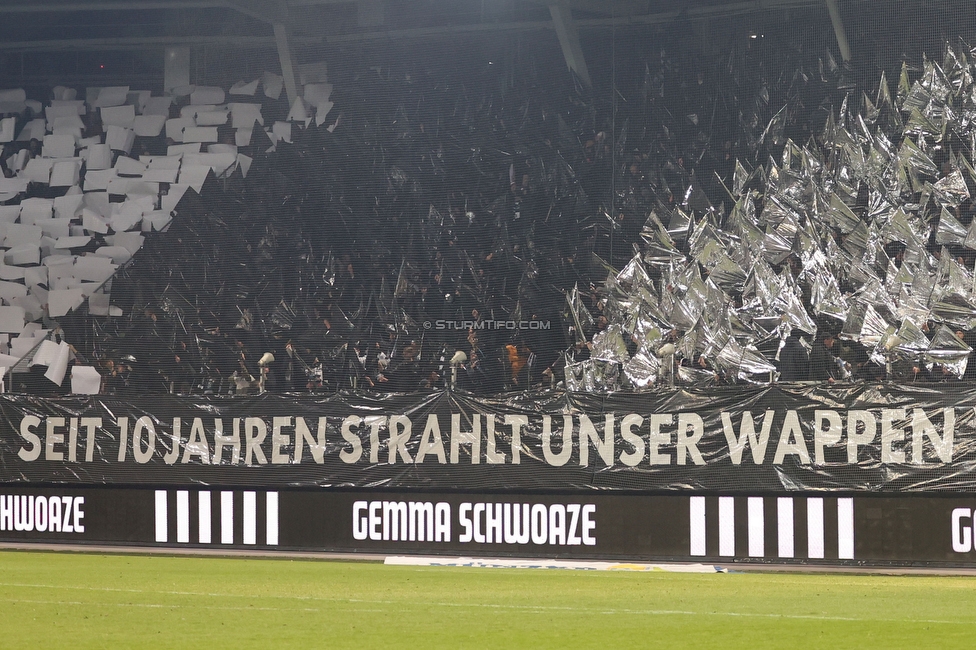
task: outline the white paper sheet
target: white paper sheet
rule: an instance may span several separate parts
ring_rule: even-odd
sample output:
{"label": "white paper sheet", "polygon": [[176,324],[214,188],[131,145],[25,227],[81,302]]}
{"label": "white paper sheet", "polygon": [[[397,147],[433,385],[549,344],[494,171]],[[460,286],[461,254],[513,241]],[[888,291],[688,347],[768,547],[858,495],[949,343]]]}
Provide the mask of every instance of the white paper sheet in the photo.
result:
{"label": "white paper sheet", "polygon": [[97,316],[108,316],[110,311],[110,295],[102,293],[93,293],[88,296],[89,309],[88,310],[90,315]]}
{"label": "white paper sheet", "polygon": [[280,139],[291,144],[292,140],[292,124],[289,122],[275,122],[272,129],[273,142],[276,142]]}
{"label": "white paper sheet", "polygon": [[101,376],[95,367],[89,366],[82,366],[74,365],[71,370],[71,394],[94,395],[99,393],[101,384]]}
{"label": "white paper sheet", "polygon": [[52,199],[35,197],[24,199],[21,204],[21,224],[29,225],[40,219],[46,219],[52,217],[54,203]]}
{"label": "white paper sheet", "polygon": [[74,194],[68,194],[54,199],[54,209],[56,218],[73,218],[79,211],[83,202],[84,196],[81,192]]}
{"label": "white paper sheet", "polygon": [[[11,355],[21,359],[27,357],[35,347],[39,345],[44,339],[44,335],[36,336],[26,336],[22,334],[19,336],[15,337],[10,340],[10,347]],[[29,364],[30,359],[26,360]],[[24,309],[19,307],[17,309]]]}
{"label": "white paper sheet", "polygon": [[150,168],[142,175],[142,180],[146,182],[176,183],[178,174],[178,169],[156,169]]}
{"label": "white paper sheet", "polygon": [[[49,282],[48,271],[48,267],[41,265],[34,267],[27,267],[23,269],[23,277],[25,284],[28,288],[31,288],[41,284],[46,284]],[[3,267],[7,269],[14,269],[20,267]]]}
{"label": "white paper sheet", "polygon": [[111,147],[106,144],[97,144],[89,146],[88,150],[86,168],[88,172],[95,170],[104,170],[112,167],[112,156]]}
{"label": "white paper sheet", "polygon": [[45,366],[49,366],[57,362],[59,356],[60,344],[52,340],[43,340],[29,363],[30,366],[40,365]]}
{"label": "white paper sheet", "polygon": [[173,145],[168,146],[167,151],[167,156],[176,156],[191,153],[199,153],[201,149],[201,143],[189,143],[185,144]]}
{"label": "white paper sheet", "polygon": [[187,184],[199,193],[208,175],[212,171],[209,166],[197,165],[188,165],[184,164],[181,168],[180,172],[179,181],[182,184]]}
{"label": "white paper sheet", "polygon": [[70,348],[66,341],[62,341],[59,346],[57,359],[49,366],[47,371],[44,376],[58,386],[62,384],[65,375],[67,371],[68,365],[70,358]]}
{"label": "white paper sheet", "polygon": [[115,272],[118,267],[103,257],[85,255],[77,258],[73,267],[72,272],[74,276],[83,281],[101,283],[110,278]]}
{"label": "white paper sheet", "polygon": [[135,107],[131,105],[121,105],[123,106],[101,107],[100,111],[103,128],[112,125],[127,128],[132,128],[135,118]]}
{"label": "white paper sheet", "polygon": [[238,128],[235,132],[235,144],[239,147],[249,146],[253,132],[253,128]]}
{"label": "white paper sheet", "polygon": [[130,186],[133,182],[140,182],[141,179],[123,178],[116,176],[109,179],[106,189],[109,195],[126,195],[129,190]]}
{"label": "white paper sheet", "polygon": [[[0,353],[0,377],[4,377],[10,373],[11,369],[16,365],[20,358],[6,353]],[[18,369],[18,372],[26,372],[26,368]]]}
{"label": "white paper sheet", "polygon": [[8,281],[0,281],[0,298],[6,306],[12,304],[15,299],[23,297],[27,295],[27,286],[18,282]]}
{"label": "white paper sheet", "polygon": [[114,167],[118,175],[125,176],[141,176],[145,171],[147,167],[145,163],[126,156],[119,156]]}
{"label": "white paper sheet", "polygon": [[218,138],[217,127],[213,126],[207,126],[203,127],[197,126],[188,127],[184,127],[183,136],[183,142],[188,143],[204,143],[217,142]]}
{"label": "white paper sheet", "polygon": [[148,163],[148,168],[151,169],[178,170],[180,166],[182,158],[182,155],[177,155],[173,156],[155,156],[151,157]]}
{"label": "white paper sheet", "polygon": [[33,225],[41,228],[42,234],[51,237],[66,237],[70,235],[71,218],[65,218],[59,219],[55,218],[43,219],[35,221]]}
{"label": "white paper sheet", "polygon": [[118,233],[121,233],[133,229],[142,222],[142,214],[133,214],[115,213],[110,218],[108,222],[113,230]]}
{"label": "white paper sheet", "polygon": [[171,215],[167,212],[159,210],[148,213],[143,217],[142,232],[161,231],[172,219]]}
{"label": "white paper sheet", "polygon": [[128,154],[131,150],[134,143],[135,133],[130,129],[111,125],[106,128],[106,137],[105,144],[109,145],[112,150],[122,151]]}
{"label": "white paper sheet", "polygon": [[53,167],[50,182],[50,187],[69,187],[79,183],[80,163],[76,161],[61,161],[55,163]]}
{"label": "white paper sheet", "polygon": [[16,127],[16,117],[10,117],[0,120],[0,143],[12,142],[16,135],[15,129]]}
{"label": "white paper sheet", "polygon": [[185,193],[189,188],[189,184],[180,183],[170,184],[168,193],[161,196],[160,209],[169,213],[174,210]]}
{"label": "white paper sheet", "polygon": [[229,90],[229,94],[234,95],[244,95],[253,96],[256,92],[260,79],[258,79],[251,82],[240,81],[234,84]]}
{"label": "white paper sheet", "polygon": [[292,105],[289,113],[286,119],[290,122],[299,122],[304,123],[307,125],[309,121],[309,113],[306,105],[304,101],[301,97],[296,97]]}
{"label": "white paper sheet", "polygon": [[13,223],[19,218],[22,207],[19,205],[11,205],[9,206],[0,206],[0,223]]}
{"label": "white paper sheet", "polygon": [[57,318],[65,315],[78,307],[83,303],[84,297],[83,293],[81,289],[67,289],[63,290],[53,290],[49,292],[48,301],[48,307],[50,318]]}
{"label": "white paper sheet", "polygon": [[[104,217],[111,215],[111,210],[107,192],[86,192],[84,195],[84,205]],[[111,174],[114,174],[114,170],[112,170]]]}
{"label": "white paper sheet", "polygon": [[0,280],[11,281],[24,279],[25,273],[25,269],[20,267],[9,266],[0,262]]}
{"label": "white paper sheet", "polygon": [[251,166],[253,159],[243,154],[238,154],[237,160],[242,172],[243,177],[246,178],[249,170]]}
{"label": "white paper sheet", "polygon": [[[87,109],[85,101],[68,97],[66,93],[65,98],[52,100],[50,106],[46,108],[46,111],[52,109],[58,111],[55,115],[66,115],[73,113],[80,116],[87,114]],[[67,90],[72,96],[77,95],[76,91],[72,88]],[[48,119],[51,119],[51,115],[48,113]]]}
{"label": "white paper sheet", "polygon": [[15,247],[19,245],[28,243],[35,244],[39,242],[42,235],[42,229],[36,225],[13,224],[8,224],[6,234],[3,241],[3,246],[8,247]]}
{"label": "white paper sheet", "polygon": [[212,111],[196,114],[196,126],[217,126],[226,124],[228,120],[228,112],[224,110],[216,110]]}
{"label": "white paper sheet", "polygon": [[32,139],[36,139],[42,141],[46,132],[46,122],[44,118],[36,118],[26,124],[18,135],[17,140],[26,142]]}
{"label": "white paper sheet", "polygon": [[103,234],[108,234],[108,224],[101,216],[88,209],[84,209],[82,213],[82,224],[84,229],[90,233]]}
{"label": "white paper sheet", "polygon": [[29,291],[27,296],[15,300],[12,306],[17,306],[25,309],[25,318],[34,321],[41,320],[44,316],[44,306],[47,302],[47,292],[38,287],[32,287]]}
{"label": "white paper sheet", "polygon": [[[17,194],[27,192],[30,181],[26,178],[17,178],[19,177],[8,178],[0,177],[0,194],[12,194],[11,198]],[[10,206],[0,206],[1,207],[12,207]],[[9,199],[1,199],[5,200]]]}
{"label": "white paper sheet", "polygon": [[123,264],[132,258],[132,253],[122,246],[104,246],[99,248],[95,252],[96,255],[110,258],[115,264]]}
{"label": "white paper sheet", "polygon": [[15,89],[6,89],[0,90],[0,102],[24,102],[27,96],[25,90],[21,88]]}
{"label": "white paper sheet", "polygon": [[265,96],[276,101],[279,97],[283,88],[283,77],[271,72],[265,72],[262,78],[262,84]]}
{"label": "white paper sheet", "polygon": [[104,87],[98,90],[97,95],[91,103],[94,108],[119,106],[125,103],[128,97],[129,86],[115,86],[113,87]]}
{"label": "white paper sheet", "polygon": [[160,135],[166,123],[166,116],[160,115],[140,115],[135,117],[133,124],[135,135],[146,137],[155,137]]}
{"label": "white paper sheet", "polygon": [[80,248],[85,246],[93,239],[89,236],[70,236],[66,237],[59,237],[56,241],[55,248],[60,249],[65,249]]}
{"label": "white paper sheet", "polygon": [[20,307],[8,306],[0,306],[0,332],[7,333],[20,333],[24,327],[25,313],[24,309]]}
{"label": "white paper sheet", "polygon": [[190,103],[195,105],[199,104],[203,105],[210,104],[223,104],[225,95],[223,88],[213,86],[197,86],[190,96]]}
{"label": "white paper sheet", "polygon": [[170,113],[170,107],[172,103],[172,98],[168,96],[162,97],[150,97],[143,108],[142,114],[145,116],[154,115],[166,117],[168,118]]}
{"label": "white paper sheet", "polygon": [[14,172],[18,172],[22,170],[26,164],[29,153],[26,149],[22,149],[7,158],[7,168]]}
{"label": "white paper sheet", "polygon": [[4,259],[5,263],[16,266],[35,265],[40,262],[40,248],[39,244],[22,244],[7,250],[4,254]]}
{"label": "white paper sheet", "polygon": [[122,232],[112,236],[105,238],[107,243],[114,246],[121,246],[127,249],[133,256],[142,246],[145,239],[140,233]]}
{"label": "white paper sheet", "polygon": [[232,120],[232,126],[235,128],[251,128],[256,121],[263,126],[264,122],[261,111],[261,104],[239,103],[229,103],[228,107],[231,112]]}
{"label": "white paper sheet", "polygon": [[48,158],[34,158],[28,161],[24,169],[20,174],[21,177],[35,183],[48,184],[50,180],[50,175],[53,165],[53,161]]}
{"label": "white paper sheet", "polygon": [[334,106],[334,103],[330,101],[326,101],[319,105],[316,111],[316,126],[321,126],[326,120],[329,113]]}

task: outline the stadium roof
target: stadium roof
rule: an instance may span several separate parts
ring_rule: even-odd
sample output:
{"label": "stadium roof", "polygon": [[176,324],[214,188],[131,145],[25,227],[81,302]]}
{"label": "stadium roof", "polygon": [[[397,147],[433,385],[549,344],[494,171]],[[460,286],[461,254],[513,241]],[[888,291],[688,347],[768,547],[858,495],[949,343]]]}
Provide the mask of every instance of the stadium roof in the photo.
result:
{"label": "stadium roof", "polygon": [[701,0],[693,3],[658,0],[560,0],[556,3],[539,0],[433,0],[424,2],[403,0],[99,0],[77,2],[69,0],[0,0],[0,51],[123,50],[155,48],[168,45],[224,45],[240,48],[274,48],[275,40],[270,25],[283,24],[291,31],[293,46],[404,38],[419,38],[476,32],[553,29],[553,23],[548,4],[557,4],[572,10],[577,26],[583,28],[666,23],[682,16],[690,19],[716,17],[802,7],[823,6],[825,0]]}

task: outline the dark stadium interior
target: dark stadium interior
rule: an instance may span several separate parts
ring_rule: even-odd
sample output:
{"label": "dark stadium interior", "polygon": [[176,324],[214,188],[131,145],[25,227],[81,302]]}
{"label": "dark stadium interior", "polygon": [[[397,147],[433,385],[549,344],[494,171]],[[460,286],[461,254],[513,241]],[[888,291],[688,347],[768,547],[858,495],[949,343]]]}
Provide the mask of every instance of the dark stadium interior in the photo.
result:
{"label": "dark stadium interior", "polygon": [[[221,100],[259,104],[263,122],[243,144],[230,121],[216,126],[216,143],[238,161],[182,195],[166,227],[141,227],[145,242],[96,293],[110,293],[115,316],[93,313],[89,299],[57,318],[44,308],[43,296],[72,286],[14,278],[16,306],[37,296],[38,323],[72,351],[69,365],[95,367],[110,394],[460,390],[482,395],[549,386],[596,392],[651,390],[654,386],[815,381],[943,382],[973,379],[976,365],[967,363],[976,339],[976,227],[971,194],[976,191],[972,4],[961,2],[592,2],[470,1],[225,2],[0,3],[0,88],[23,88],[36,104],[8,112],[18,134],[70,88],[83,100],[90,88],[129,86],[129,104],[140,89],[164,96],[164,49],[188,48],[192,83],[224,89],[282,71],[274,25],[283,26],[296,65],[326,62],[331,107],[292,101],[283,90]],[[83,207],[104,210],[133,198],[106,190],[106,202],[87,201],[70,215],[74,257],[96,255],[118,232],[83,227]],[[70,384],[44,377],[52,364],[20,360],[7,380],[7,390],[41,394],[68,393]],[[135,136],[129,151],[112,150],[117,175],[139,177],[117,161],[165,158],[175,144],[166,132]],[[78,194],[89,170],[82,164],[77,185],[56,186],[34,180],[2,202],[8,206]],[[3,144],[4,176],[23,177],[10,163],[24,149],[28,160],[43,156],[40,139],[19,137]],[[79,135],[89,139],[107,133],[98,108],[88,108]],[[193,114],[193,96],[174,92],[167,118]],[[578,34],[575,55],[559,38],[559,12]],[[156,182],[152,209],[160,211],[171,183]],[[827,9],[839,4],[845,47]],[[275,123],[288,124],[289,138],[273,130]]]}

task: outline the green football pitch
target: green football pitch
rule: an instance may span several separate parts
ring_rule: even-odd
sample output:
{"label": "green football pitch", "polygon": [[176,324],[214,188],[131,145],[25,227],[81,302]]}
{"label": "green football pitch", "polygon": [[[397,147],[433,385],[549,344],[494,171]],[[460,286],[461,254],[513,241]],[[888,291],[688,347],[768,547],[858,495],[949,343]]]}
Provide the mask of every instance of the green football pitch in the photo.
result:
{"label": "green football pitch", "polygon": [[929,648],[972,647],[976,636],[976,578],[915,576],[907,577],[801,574],[696,574],[384,566],[378,563],[25,552],[0,551],[0,648],[381,648],[394,647],[599,648],[632,647],[807,648]]}

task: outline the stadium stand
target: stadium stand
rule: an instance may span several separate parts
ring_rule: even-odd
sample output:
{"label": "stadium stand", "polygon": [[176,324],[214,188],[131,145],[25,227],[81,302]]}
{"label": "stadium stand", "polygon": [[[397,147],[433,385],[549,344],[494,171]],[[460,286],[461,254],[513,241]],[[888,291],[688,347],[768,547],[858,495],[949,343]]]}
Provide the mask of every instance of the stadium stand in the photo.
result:
{"label": "stadium stand", "polygon": [[190,86],[160,97],[130,87],[56,88],[42,101],[15,89],[0,94],[2,162],[0,329],[8,338],[0,366],[15,369],[12,385],[28,392],[56,392],[71,367],[80,392],[236,394],[261,391],[414,390],[451,386],[483,395],[550,384],[585,391],[646,390],[656,385],[896,379],[901,382],[971,379],[968,359],[976,334],[976,227],[973,223],[972,52],[950,42],[938,59],[884,60],[858,70],[788,33],[744,36],[742,47],[710,57],[677,33],[630,60],[613,96],[598,96],[572,75],[525,75],[500,89],[487,61],[449,61],[438,51],[383,65],[336,58],[330,75],[310,73],[290,106],[278,75],[270,71],[228,87]]}

